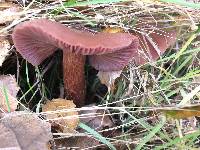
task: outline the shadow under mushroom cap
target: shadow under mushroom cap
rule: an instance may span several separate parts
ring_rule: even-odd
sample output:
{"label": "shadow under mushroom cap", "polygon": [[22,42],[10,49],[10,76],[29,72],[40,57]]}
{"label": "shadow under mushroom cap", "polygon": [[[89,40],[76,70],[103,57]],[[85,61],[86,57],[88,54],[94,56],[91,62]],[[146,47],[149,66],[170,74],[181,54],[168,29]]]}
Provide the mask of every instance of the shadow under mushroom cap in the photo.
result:
{"label": "shadow under mushroom cap", "polygon": [[70,53],[80,54],[85,55],[89,55],[90,63],[92,66],[98,70],[105,71],[110,71],[121,70],[133,57],[138,55],[138,51],[139,41],[137,37],[133,35],[126,33],[101,33],[93,34],[85,31],[81,31],[69,28],[57,22],[52,21],[45,19],[38,19],[36,20],[28,21],[20,24],[16,26],[12,35],[13,41],[16,48],[22,56],[32,64],[34,65],[38,65],[45,59],[52,54],[59,48]]}

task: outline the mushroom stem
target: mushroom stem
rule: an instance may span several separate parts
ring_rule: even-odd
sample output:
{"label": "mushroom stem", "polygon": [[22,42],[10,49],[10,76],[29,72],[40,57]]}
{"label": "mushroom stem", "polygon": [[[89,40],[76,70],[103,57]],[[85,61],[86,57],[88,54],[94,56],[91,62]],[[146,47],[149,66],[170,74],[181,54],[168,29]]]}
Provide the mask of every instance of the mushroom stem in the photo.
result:
{"label": "mushroom stem", "polygon": [[67,99],[72,99],[78,108],[84,105],[85,101],[85,96],[86,92],[85,81],[84,71],[85,59],[86,56],[78,54],[68,52],[67,50],[63,50],[63,69],[64,81],[65,95]]}

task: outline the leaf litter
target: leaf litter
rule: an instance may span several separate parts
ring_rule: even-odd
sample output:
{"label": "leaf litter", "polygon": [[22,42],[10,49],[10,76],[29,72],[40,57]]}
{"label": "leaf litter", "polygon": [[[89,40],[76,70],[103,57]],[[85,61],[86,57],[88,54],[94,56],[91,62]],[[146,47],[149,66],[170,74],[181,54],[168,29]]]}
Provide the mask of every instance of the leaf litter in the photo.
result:
{"label": "leaf litter", "polygon": [[5,60],[7,55],[8,57],[10,50],[11,47],[10,44],[8,40],[2,37],[2,39],[0,36],[0,65],[1,67],[3,63]]}
{"label": "leaf litter", "polygon": [[42,106],[42,111],[45,112],[45,118],[53,125],[51,126],[57,130],[57,132],[68,133],[73,133],[76,128],[77,127],[79,122],[78,113],[76,110],[72,110],[75,108],[75,105],[72,100],[71,102],[70,100],[62,99],[58,98],[60,99],[54,99],[50,101],[47,101],[45,105]]}
{"label": "leaf litter", "polygon": [[52,137],[51,128],[49,123],[39,118],[36,114],[25,112],[11,112],[13,113],[3,114],[3,116],[0,120],[0,126],[1,130],[0,139],[0,149],[4,149],[25,150],[37,150],[41,149],[45,150],[49,150],[49,143],[52,139]]}

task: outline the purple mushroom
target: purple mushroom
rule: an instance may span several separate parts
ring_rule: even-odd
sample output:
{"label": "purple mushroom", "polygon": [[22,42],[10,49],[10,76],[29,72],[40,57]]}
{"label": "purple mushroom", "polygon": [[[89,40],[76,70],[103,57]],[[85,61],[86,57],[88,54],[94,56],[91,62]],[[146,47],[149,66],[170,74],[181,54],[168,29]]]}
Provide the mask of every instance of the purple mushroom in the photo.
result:
{"label": "purple mushroom", "polygon": [[133,57],[138,57],[138,53],[139,41],[137,37],[133,35],[126,33],[100,33],[94,34],[69,28],[57,22],[52,21],[45,19],[37,19],[39,20],[28,21],[20,24],[16,26],[12,35],[13,41],[16,48],[19,53],[30,63],[35,66],[39,65],[42,61],[52,54],[59,48],[63,50],[63,65],[64,81],[64,85],[66,92],[66,97],[73,100],[75,104],[79,107],[83,106],[85,102],[85,85],[84,68],[86,55],[88,55],[90,64],[96,69],[104,72],[111,71],[118,71],[123,69]]}
{"label": "purple mushroom", "polygon": [[[143,64],[147,62],[152,62],[158,59],[166,50],[168,48],[175,43],[177,35],[177,32],[175,28],[173,28],[166,30],[160,30],[159,28],[155,28],[155,26],[151,26],[147,28],[144,34],[136,32],[132,33],[134,35],[139,38],[140,43],[139,41],[138,53],[138,57],[135,57],[135,60],[136,64]],[[146,28],[144,27],[139,27],[142,28]]]}

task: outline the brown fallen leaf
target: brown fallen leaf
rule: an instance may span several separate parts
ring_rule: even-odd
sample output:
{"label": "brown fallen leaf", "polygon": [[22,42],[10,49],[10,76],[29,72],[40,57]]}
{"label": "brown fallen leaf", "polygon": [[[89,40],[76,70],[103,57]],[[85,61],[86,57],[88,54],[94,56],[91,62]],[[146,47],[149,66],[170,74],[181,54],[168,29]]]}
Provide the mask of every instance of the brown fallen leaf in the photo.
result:
{"label": "brown fallen leaf", "polygon": [[0,78],[0,87],[4,86],[13,97],[17,97],[16,96],[20,88],[19,87],[17,83],[14,75],[1,75]]}
{"label": "brown fallen leaf", "polygon": [[24,112],[14,112],[6,114],[5,114],[3,118],[1,118],[0,123],[1,134],[0,135],[0,149],[7,149],[12,150],[10,149],[17,150],[37,150],[41,149],[44,150],[48,150],[48,142],[53,139],[52,138],[51,129],[50,124],[39,118],[36,114],[32,114]]}
{"label": "brown fallen leaf", "polygon": [[199,105],[194,105],[176,108],[172,107],[171,108],[169,107],[160,109],[160,111],[164,113],[166,116],[174,119],[182,119],[198,116],[200,116],[200,105],[198,104]]}
{"label": "brown fallen leaf", "polygon": [[55,139],[55,144],[56,149],[62,149],[64,147],[67,149],[86,149],[90,147],[94,147],[95,146],[100,145],[100,142],[94,138],[86,136],[74,136],[76,137],[65,138]]}
{"label": "brown fallen leaf", "polygon": [[[55,139],[56,149],[62,148],[64,147],[70,149],[95,149],[100,148],[102,147],[101,142],[98,141],[98,140],[91,136],[91,137],[85,134],[85,130],[81,128],[77,128],[78,133],[73,136],[66,138],[57,138]],[[109,116],[107,111],[106,110],[104,114],[104,110],[94,108],[93,110],[92,107],[96,105],[92,104],[90,105],[85,106],[86,108],[87,109],[82,110],[79,112],[79,116],[80,122],[85,124],[89,126],[97,131],[108,128],[112,127],[114,125]],[[102,134],[103,136],[103,133],[99,133]],[[105,147],[102,148],[105,149]],[[88,107],[88,110],[87,108]],[[92,109],[89,109],[90,108]]]}
{"label": "brown fallen leaf", "polygon": [[[0,88],[0,108],[2,112],[12,112],[16,110],[17,108],[18,102],[16,98],[9,94],[10,93],[5,94],[3,89]],[[7,98],[6,97],[7,94]],[[6,99],[8,98],[8,100]]]}
{"label": "brown fallen leaf", "polygon": [[0,135],[0,139],[2,142],[0,144],[0,149],[5,148],[6,150],[6,148],[8,149],[21,150],[20,146],[18,142],[15,134],[11,129],[6,127],[5,125],[1,124],[0,125],[0,129],[1,133]]}
{"label": "brown fallen leaf", "polygon": [[8,112],[13,111],[17,109],[18,102],[16,96],[19,89],[18,85],[17,85],[15,77],[11,75],[1,75],[0,78],[0,109],[1,107],[2,111],[4,111]]}
{"label": "brown fallen leaf", "polygon": [[[79,122],[78,113],[77,111],[68,111],[71,109],[75,108],[76,107],[73,101],[68,100],[59,98],[60,99],[54,99],[50,101],[48,101],[44,106],[43,104],[42,111],[45,112],[46,112],[46,119],[48,119],[52,125],[57,131],[65,133],[69,133],[73,132],[73,130],[77,127]],[[47,111],[52,111],[48,113]],[[66,110],[63,110],[64,109]]]}

